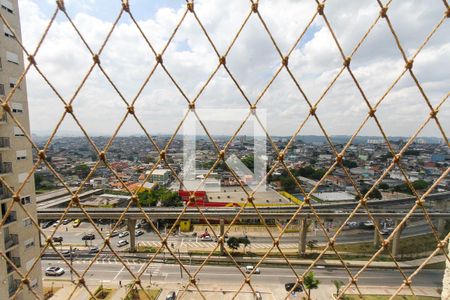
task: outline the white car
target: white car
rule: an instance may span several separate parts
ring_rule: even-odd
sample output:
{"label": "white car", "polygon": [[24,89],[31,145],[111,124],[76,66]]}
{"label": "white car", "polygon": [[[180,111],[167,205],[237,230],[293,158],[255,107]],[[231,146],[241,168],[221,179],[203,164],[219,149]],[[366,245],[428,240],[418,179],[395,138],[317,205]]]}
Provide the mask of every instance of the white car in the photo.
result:
{"label": "white car", "polygon": [[255,269],[253,266],[249,265],[245,267],[245,273],[249,274],[250,273],[254,270],[254,272],[252,273],[256,274],[260,274],[260,269],[258,268]]}
{"label": "white car", "polygon": [[128,241],[126,240],[119,240],[117,244],[118,247],[120,247],[124,246],[128,244]]}
{"label": "white car", "polygon": [[65,271],[64,270],[63,268],[59,267],[51,266],[53,267],[50,267],[46,268],[45,273],[45,275],[50,276],[59,276],[63,275]]}
{"label": "white car", "polygon": [[61,222],[59,220],[55,221],[55,223],[53,225],[53,227],[55,227]]}
{"label": "white car", "polygon": [[129,235],[129,232],[127,231],[123,231],[125,232],[121,232],[119,235],[119,238],[121,238],[125,237]]}
{"label": "white car", "polygon": [[213,241],[213,239],[210,235],[206,235],[206,236],[201,237],[201,241]]}
{"label": "white car", "polygon": [[136,230],[135,233],[136,238],[138,236],[140,236],[144,234],[144,231],[139,229],[140,230]]}

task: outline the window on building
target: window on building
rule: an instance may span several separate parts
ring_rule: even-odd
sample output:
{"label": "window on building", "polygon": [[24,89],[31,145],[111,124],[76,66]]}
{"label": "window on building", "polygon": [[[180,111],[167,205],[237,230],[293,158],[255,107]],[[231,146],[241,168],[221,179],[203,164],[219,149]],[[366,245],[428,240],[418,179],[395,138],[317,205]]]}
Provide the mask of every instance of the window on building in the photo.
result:
{"label": "window on building", "polygon": [[12,109],[13,113],[22,113],[23,111],[23,104],[21,103],[12,103]]}
{"label": "window on building", "polygon": [[2,96],[6,95],[5,94],[4,84],[0,84],[0,95]]}
{"label": "window on building", "polygon": [[12,52],[6,51],[6,55],[7,61],[15,64],[19,64],[19,58],[17,54]]}
{"label": "window on building", "polygon": [[12,2],[9,0],[1,0],[1,5],[2,9],[3,9],[9,12],[9,13],[13,13],[14,11]]}
{"label": "window on building", "polygon": [[3,27],[5,37],[6,36],[12,38],[14,38],[14,35],[12,31],[4,24]]}
{"label": "window on building", "polygon": [[17,136],[24,136],[24,134],[22,130],[18,127],[14,127],[14,135]]}
{"label": "window on building", "polygon": [[20,150],[16,151],[16,156],[17,160],[25,160],[27,156],[27,151],[25,150]]}
{"label": "window on building", "polygon": [[25,249],[28,249],[34,247],[34,239],[32,238],[27,240],[26,240],[24,244],[25,245]]}
{"label": "window on building", "polygon": [[32,226],[32,223],[31,218],[26,218],[22,220],[23,222],[23,227],[28,227]]}
{"label": "window on building", "polygon": [[18,181],[19,183],[23,183],[26,179],[28,175],[28,173],[24,172],[25,173],[20,173],[18,176]]}
{"label": "window on building", "polygon": [[[10,88],[14,88],[15,84],[16,86],[17,78],[9,78],[9,84]],[[20,85],[18,85],[19,90],[20,89]]]}
{"label": "window on building", "polygon": [[25,197],[21,197],[21,201],[22,205],[30,204],[31,202],[31,197],[29,196],[23,196]]}

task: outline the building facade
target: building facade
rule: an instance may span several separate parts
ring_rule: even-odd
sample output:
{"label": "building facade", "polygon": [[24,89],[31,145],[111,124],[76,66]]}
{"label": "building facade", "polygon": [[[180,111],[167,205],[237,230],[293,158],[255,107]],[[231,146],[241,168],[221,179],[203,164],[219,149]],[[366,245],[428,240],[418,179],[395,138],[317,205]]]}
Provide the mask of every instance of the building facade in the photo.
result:
{"label": "building facade", "polygon": [[[9,102],[11,112],[28,134],[30,130],[26,87],[25,80],[16,87],[17,81],[24,69],[24,61],[21,49],[16,39],[21,40],[21,33],[18,0],[0,0],[1,5],[0,12],[13,30],[10,30],[2,21],[0,32],[0,96],[3,100],[15,86],[16,90]],[[31,145],[22,131],[6,112],[1,109],[0,114],[0,175],[6,184],[16,192],[21,186],[22,188],[19,194],[22,205],[32,216],[36,216],[36,209],[34,180],[33,176],[26,180],[33,164]],[[24,211],[15,203],[5,223],[0,228],[0,251],[11,260],[23,275],[28,274],[29,284],[38,294],[42,294],[42,280],[40,260],[36,261],[39,256],[39,239],[38,230]],[[36,298],[26,285],[17,292],[22,278],[16,272],[13,266],[1,257],[0,262],[0,299],[30,299]],[[4,218],[13,202],[12,194],[1,182],[0,187],[0,218]]]}

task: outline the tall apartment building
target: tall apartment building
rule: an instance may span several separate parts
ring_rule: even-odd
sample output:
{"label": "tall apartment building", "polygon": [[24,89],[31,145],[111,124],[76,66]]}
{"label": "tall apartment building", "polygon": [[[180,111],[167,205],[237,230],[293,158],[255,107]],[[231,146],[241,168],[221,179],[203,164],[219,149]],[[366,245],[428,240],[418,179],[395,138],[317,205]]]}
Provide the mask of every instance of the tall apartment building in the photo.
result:
{"label": "tall apartment building", "polygon": [[[32,166],[32,152],[30,144],[19,127],[14,122],[7,113],[2,110],[0,114],[0,175],[8,185],[16,191],[24,182]],[[15,203],[13,210],[4,225],[0,227],[0,251],[6,255],[20,270],[22,274],[27,274],[39,254],[39,237],[37,228],[32,224],[31,220],[19,206]],[[0,0],[1,7],[0,12],[14,30],[14,34],[1,20],[0,37],[0,97],[4,98],[15,85],[17,80],[24,69],[24,61],[21,49],[16,39],[21,40],[21,35],[18,0]],[[18,288],[21,279],[12,266],[7,263],[5,259],[0,259],[0,299],[12,299]],[[23,80],[9,103],[13,114],[29,133],[29,118],[26,85]],[[22,204],[32,216],[36,216],[36,207],[34,181],[33,176],[25,185],[20,194]],[[39,293],[42,293],[42,278],[40,260],[29,274],[29,285]],[[13,201],[11,193],[0,183],[0,217],[3,218],[8,208]],[[25,285],[18,293],[16,299],[36,299]]]}

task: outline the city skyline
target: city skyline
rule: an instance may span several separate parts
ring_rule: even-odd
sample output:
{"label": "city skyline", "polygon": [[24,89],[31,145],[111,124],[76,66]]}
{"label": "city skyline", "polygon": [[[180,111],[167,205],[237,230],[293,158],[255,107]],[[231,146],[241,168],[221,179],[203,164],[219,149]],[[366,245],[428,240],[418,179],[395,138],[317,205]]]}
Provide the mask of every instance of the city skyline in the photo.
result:
{"label": "city skyline", "polygon": [[[267,33],[256,17],[252,16],[227,56],[227,66],[251,102],[255,101],[280,66],[281,60]],[[127,100],[132,99],[155,63],[154,55],[126,13],[122,17],[100,57],[102,66]],[[91,56],[61,13],[51,27],[44,43],[36,56],[36,60],[43,72],[66,100],[70,98],[92,62]],[[193,98],[217,65],[217,56],[193,17],[189,13],[163,56],[164,64],[189,99]],[[315,102],[338,71],[343,61],[328,29],[318,17],[289,57],[289,65],[296,79],[311,102]],[[380,21],[352,58],[352,69],[372,106],[383,94],[404,66],[404,61],[386,24]],[[73,103],[74,112],[91,135],[110,135],[120,122],[126,111],[126,106],[99,70],[95,67],[93,73]],[[188,103],[159,66],[135,104],[136,114],[151,134],[171,134],[180,121]],[[376,112],[388,136],[410,136],[428,116],[430,111],[410,75],[406,74],[383,101]],[[352,135],[367,113],[368,108],[349,75],[345,71],[318,106],[317,113],[329,135]],[[258,109],[267,109],[268,132],[272,135],[291,136],[310,111],[308,106],[286,71],[282,70],[258,104]],[[450,54],[450,43],[445,36],[445,22],[414,61],[414,71],[432,105],[436,105],[446,95],[450,80],[440,65]],[[390,18],[408,57],[412,56],[431,29],[443,17],[439,6],[428,7],[423,2],[413,6],[394,1]],[[289,12],[283,11],[285,2],[261,3],[259,8],[283,55],[291,47],[316,10],[314,2],[291,3]],[[338,4],[332,1],[326,5],[327,14],[345,54],[349,54],[369,25],[378,15],[379,8],[375,2]],[[239,1],[218,5],[199,0],[194,6],[220,55],[224,53],[249,10],[248,3]],[[103,1],[66,1],[66,9],[93,51],[97,52],[121,6],[119,1],[116,5],[102,5]],[[158,54],[185,10],[184,1],[148,5],[136,0],[130,8],[137,13],[137,20]],[[55,126],[64,109],[62,104],[36,71],[31,68],[26,78],[29,88],[31,126],[33,133],[47,133]],[[197,101],[197,108],[248,108],[249,106],[222,66]],[[40,3],[32,0],[20,1],[23,24],[23,38],[25,46],[33,49],[42,33],[55,6],[53,1]],[[142,133],[135,121],[129,118],[119,133],[124,135]],[[321,134],[317,121],[310,119],[302,130],[303,134]],[[431,121],[419,136],[442,137],[436,125]],[[379,130],[373,121],[369,121],[359,135],[379,135]],[[80,131],[68,117],[60,128],[61,132]],[[446,102],[438,111],[442,121],[450,119],[450,106]],[[351,25],[345,17],[347,6],[351,6],[353,15]],[[420,15],[422,23],[411,22]],[[444,131],[450,126],[449,122],[443,122]],[[219,127],[213,134],[224,134]],[[103,13],[98,13],[100,7],[107,7]],[[128,55],[132,43],[133,55]]]}

